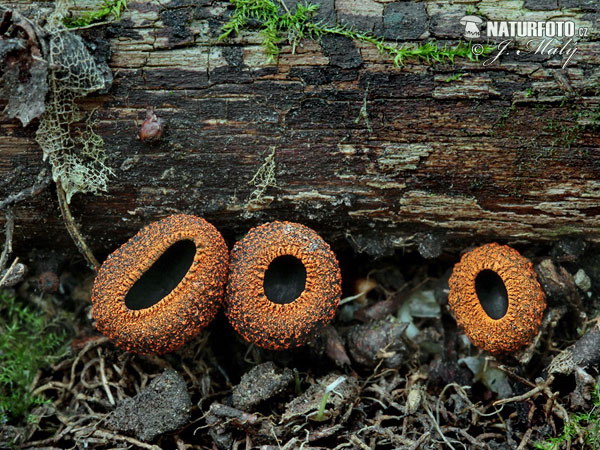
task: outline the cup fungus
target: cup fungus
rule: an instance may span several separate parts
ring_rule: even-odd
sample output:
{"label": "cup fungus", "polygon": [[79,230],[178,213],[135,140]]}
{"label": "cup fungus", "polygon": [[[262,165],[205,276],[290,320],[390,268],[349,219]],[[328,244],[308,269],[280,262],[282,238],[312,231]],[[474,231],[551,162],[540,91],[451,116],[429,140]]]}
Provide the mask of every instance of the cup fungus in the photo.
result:
{"label": "cup fungus", "polygon": [[170,216],[145,227],[108,257],[98,272],[92,291],[92,314],[100,331],[113,340],[118,347],[131,352],[146,354],[152,353],[161,354],[175,350],[195,336],[213,319],[223,302],[227,273],[227,247],[220,233],[210,224],[203,219],[194,216],[181,214]]}
{"label": "cup fungus", "polygon": [[266,349],[279,350],[300,346],[306,343],[316,331],[322,328],[334,317],[341,294],[341,277],[337,259],[326,242],[313,230],[303,225],[287,222],[271,222],[250,230],[246,236],[234,246],[231,254],[229,279],[227,288],[226,313],[232,326],[248,341]]}
{"label": "cup fungus", "polygon": [[512,247],[491,243],[477,248],[463,255],[460,262],[456,264],[449,280],[449,304],[455,315],[458,323],[474,345],[493,354],[500,354],[512,352],[529,343],[537,333],[540,325],[545,307],[545,295],[537,279],[532,263]]}

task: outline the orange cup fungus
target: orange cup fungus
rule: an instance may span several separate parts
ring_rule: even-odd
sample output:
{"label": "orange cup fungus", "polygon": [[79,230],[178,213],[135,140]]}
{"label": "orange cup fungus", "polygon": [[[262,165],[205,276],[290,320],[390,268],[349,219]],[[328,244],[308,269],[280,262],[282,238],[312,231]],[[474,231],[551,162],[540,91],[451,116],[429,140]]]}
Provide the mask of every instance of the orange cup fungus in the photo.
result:
{"label": "orange cup fungus", "polygon": [[474,345],[493,354],[500,354],[512,352],[529,343],[538,332],[546,305],[544,292],[537,279],[532,263],[512,247],[491,243],[477,248],[463,255],[460,262],[456,264],[449,280],[449,304],[454,313],[458,323]]}
{"label": "orange cup fungus", "polygon": [[271,222],[250,230],[246,236],[234,246],[231,254],[229,279],[227,287],[226,315],[237,332],[248,341],[266,349],[281,350],[303,345],[334,317],[341,295],[341,277],[337,259],[326,242],[313,230],[303,225],[287,222]]}
{"label": "orange cup fungus", "polygon": [[227,273],[228,252],[225,242],[216,228],[203,219],[194,216],[181,214],[171,216],[148,225],[108,257],[99,270],[92,291],[92,314],[100,331],[114,341],[117,346],[127,351],[145,354],[162,354],[175,350],[198,334],[215,316],[223,302]]}

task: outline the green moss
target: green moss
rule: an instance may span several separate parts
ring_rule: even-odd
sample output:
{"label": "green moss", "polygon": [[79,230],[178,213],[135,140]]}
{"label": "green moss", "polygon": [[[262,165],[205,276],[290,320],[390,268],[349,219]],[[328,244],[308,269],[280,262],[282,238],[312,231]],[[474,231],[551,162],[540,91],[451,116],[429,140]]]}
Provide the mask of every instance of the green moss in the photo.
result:
{"label": "green moss", "polygon": [[459,80],[465,75],[467,74],[463,73],[456,73],[443,80],[446,83],[448,83]]}
{"label": "green moss", "polygon": [[426,42],[416,46],[398,46],[386,43],[384,39],[368,33],[363,33],[342,25],[329,26],[321,22],[316,22],[311,19],[318,9],[319,5],[297,3],[295,12],[280,12],[279,7],[271,0],[231,0],[234,10],[230,20],[223,26],[221,40],[231,37],[246,29],[258,29],[263,37],[263,45],[269,61],[275,61],[280,52],[280,45],[284,43],[290,43],[293,52],[303,38],[318,39],[324,35],[334,35],[343,36],[373,45],[382,53],[390,57],[396,66],[402,66],[407,59],[414,59],[430,63],[453,62],[458,57],[474,61],[478,60],[479,56],[487,56],[494,50],[494,46],[484,46],[483,55],[474,54],[470,45],[462,41],[452,46],[439,44],[433,41]]}
{"label": "green moss", "polygon": [[[547,230],[542,231],[543,235],[549,237],[556,237],[572,235],[577,235],[581,234],[581,228],[574,226],[565,225],[555,229]],[[596,230],[600,232],[600,229]]]}
{"label": "green moss", "polygon": [[124,10],[127,8],[127,0],[103,0],[102,5],[98,10],[86,12],[79,16],[75,17],[68,17],[64,19],[64,23],[67,28],[75,28],[87,26],[110,19],[114,20],[119,19]]}
{"label": "green moss", "polygon": [[600,106],[588,109],[574,109],[571,116],[567,122],[561,122],[550,119],[544,128],[544,130],[552,133],[554,137],[552,141],[552,145],[565,148],[570,149],[584,132],[597,131],[600,129]]}
{"label": "green moss", "polygon": [[534,444],[534,448],[541,450],[558,450],[564,448],[571,448],[572,441],[576,439],[585,446],[582,448],[596,449],[600,449],[600,385],[597,385],[593,394],[593,404],[592,408],[589,412],[571,415],[569,419],[564,425],[562,432],[559,436],[550,438],[542,442],[538,442]]}
{"label": "green moss", "polygon": [[511,105],[505,108],[496,121],[494,122],[493,127],[495,129],[500,129],[505,128],[508,120],[513,112],[516,111],[516,107],[515,103],[511,103]]}
{"label": "green moss", "polygon": [[43,397],[31,394],[31,386],[38,370],[57,360],[63,352],[64,335],[49,331],[49,320],[45,315],[28,307],[17,301],[13,294],[6,291],[0,291],[0,427],[9,421],[18,421],[26,417],[33,406],[38,405],[44,402]]}
{"label": "green moss", "polygon": [[584,130],[596,131],[600,130],[600,105],[594,107],[590,109],[586,109],[579,111],[575,112],[575,118],[581,122],[584,122],[579,126]]}

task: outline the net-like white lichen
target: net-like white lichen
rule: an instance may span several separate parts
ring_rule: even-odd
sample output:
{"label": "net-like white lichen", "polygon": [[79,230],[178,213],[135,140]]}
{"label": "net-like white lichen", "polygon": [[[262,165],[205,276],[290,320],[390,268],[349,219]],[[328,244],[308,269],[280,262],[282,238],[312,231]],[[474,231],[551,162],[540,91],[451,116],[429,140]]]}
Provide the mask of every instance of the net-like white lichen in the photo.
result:
{"label": "net-like white lichen", "polygon": [[276,187],[276,160],[275,162],[276,151],[276,147],[271,147],[269,154],[266,157],[262,165],[258,169],[250,181],[249,184],[255,187],[247,200],[246,209],[250,210],[258,206],[262,200],[269,187]]}
{"label": "net-like white lichen", "polygon": [[105,164],[106,158],[103,139],[94,131],[92,119],[81,112],[76,104],[77,100],[91,93],[107,88],[111,81],[103,67],[94,60],[82,38],[64,28],[59,20],[49,20],[45,30],[48,34],[48,94],[45,111],[41,117],[36,139],[43,152],[43,158],[51,163],[53,180],[60,183],[66,194],[67,202],[76,193],[91,193],[96,194],[107,189],[108,178],[112,173],[111,169]]}

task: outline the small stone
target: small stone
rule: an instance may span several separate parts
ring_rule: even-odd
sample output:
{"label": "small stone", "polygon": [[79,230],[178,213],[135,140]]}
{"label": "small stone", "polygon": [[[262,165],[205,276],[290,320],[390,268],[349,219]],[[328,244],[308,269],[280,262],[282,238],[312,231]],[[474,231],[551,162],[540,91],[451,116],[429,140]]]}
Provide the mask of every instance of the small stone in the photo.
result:
{"label": "small stone", "polygon": [[348,346],[350,353],[354,360],[360,364],[372,367],[378,364],[383,358],[385,367],[394,368],[399,367],[405,356],[406,348],[402,340],[402,337],[408,327],[407,323],[380,320],[372,323],[361,325],[357,325],[351,328],[348,334]]}
{"label": "small stone", "polygon": [[233,395],[232,399],[234,407],[244,410],[248,410],[263,401],[267,400],[283,391],[294,379],[294,375],[292,370],[287,368],[283,370],[278,369],[273,362],[267,362],[254,367],[242,376],[239,384],[233,388]]}
{"label": "small stone", "polygon": [[586,292],[590,290],[592,285],[591,284],[591,280],[590,278],[583,269],[579,269],[575,275],[574,277],[574,281],[577,287],[581,289],[582,291]]}
{"label": "small stone", "polygon": [[445,236],[435,233],[420,233],[419,238],[418,251],[421,256],[426,259],[431,259],[439,257],[442,253],[443,247],[444,242],[445,244]]}
{"label": "small stone", "polygon": [[110,415],[107,423],[110,428],[132,434],[142,441],[151,441],[163,433],[175,430],[183,426],[189,421],[192,404],[184,379],[175,370],[167,370],[152,381],[147,387],[134,397],[125,399]]}
{"label": "small stone", "polygon": [[411,415],[415,413],[419,408],[423,397],[421,388],[418,386],[411,388],[407,396],[406,405],[406,410],[407,414]]}
{"label": "small stone", "polygon": [[428,31],[429,19],[424,2],[415,2],[409,1],[407,2],[398,2],[386,4],[383,19],[383,34],[385,38],[402,40],[411,39],[417,39]]}

